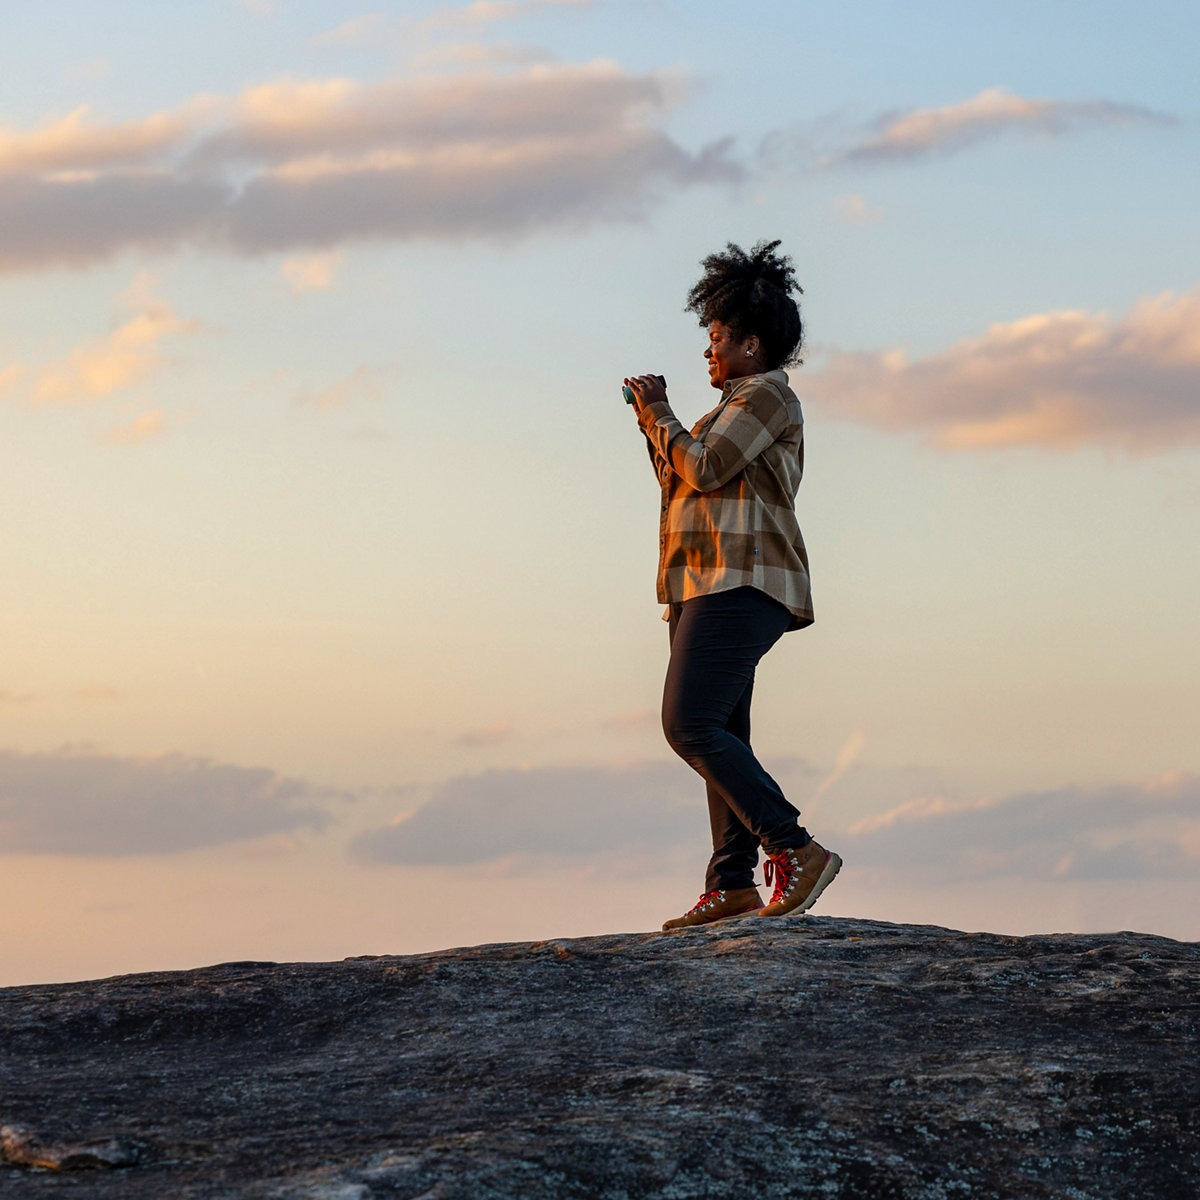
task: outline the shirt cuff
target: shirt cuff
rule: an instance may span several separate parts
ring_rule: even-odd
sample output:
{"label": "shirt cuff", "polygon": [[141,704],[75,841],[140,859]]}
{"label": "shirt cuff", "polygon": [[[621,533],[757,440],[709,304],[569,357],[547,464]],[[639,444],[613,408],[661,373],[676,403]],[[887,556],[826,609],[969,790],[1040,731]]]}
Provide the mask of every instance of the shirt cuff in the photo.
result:
{"label": "shirt cuff", "polygon": [[638,423],[644,430],[654,424],[658,423],[662,418],[673,416],[672,410],[668,401],[653,402],[643,407],[638,415]]}

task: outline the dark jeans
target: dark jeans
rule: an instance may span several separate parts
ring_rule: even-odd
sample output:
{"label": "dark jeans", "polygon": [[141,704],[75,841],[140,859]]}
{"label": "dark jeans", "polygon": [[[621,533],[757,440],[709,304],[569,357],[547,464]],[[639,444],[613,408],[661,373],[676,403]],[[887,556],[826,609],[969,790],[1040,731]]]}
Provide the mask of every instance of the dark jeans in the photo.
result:
{"label": "dark jeans", "polygon": [[668,744],[706,780],[713,850],[706,877],[706,891],[751,888],[760,845],[769,851],[804,846],[812,839],[798,823],[799,814],[755,757],[750,745],[750,707],[756,665],[787,629],[791,616],[785,607],[756,588],[745,587],[698,597],[669,607],[671,653],[664,690],[662,721]]}

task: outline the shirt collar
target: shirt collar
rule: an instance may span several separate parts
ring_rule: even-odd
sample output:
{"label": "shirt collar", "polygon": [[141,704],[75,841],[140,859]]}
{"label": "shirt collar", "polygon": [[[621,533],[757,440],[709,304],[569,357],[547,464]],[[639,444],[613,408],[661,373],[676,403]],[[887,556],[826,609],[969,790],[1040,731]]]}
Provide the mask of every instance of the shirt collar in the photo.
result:
{"label": "shirt collar", "polygon": [[722,391],[722,400],[728,399],[732,392],[747,380],[758,378],[767,379],[784,387],[788,386],[788,377],[785,371],[778,369],[773,371],[757,373],[729,380],[724,384]]}

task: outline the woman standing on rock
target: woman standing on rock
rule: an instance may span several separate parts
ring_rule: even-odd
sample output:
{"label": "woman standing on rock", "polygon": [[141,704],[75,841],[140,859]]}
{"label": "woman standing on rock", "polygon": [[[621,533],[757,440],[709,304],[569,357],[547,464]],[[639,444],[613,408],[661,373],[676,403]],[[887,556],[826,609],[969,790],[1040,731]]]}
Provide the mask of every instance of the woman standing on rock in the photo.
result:
{"label": "woman standing on rock", "polygon": [[[749,254],[734,244],[703,260],[704,274],[689,294],[687,307],[708,330],[708,380],[722,393],[719,403],[688,432],[673,414],[663,383],[653,374],[625,380],[662,487],[658,600],[669,605],[670,656],[661,715],[668,743],[706,782],[713,847],[703,894],[691,911],[664,924],[664,931],[743,914],[773,916],[808,910],[840,869],[842,859],[817,844],[798,822],[799,813],[755,757],[750,745],[750,709],[755,667],[782,634],[813,623],[807,554],[793,507],[803,468],[803,417],[783,367],[798,362],[802,331],[793,266],[775,242],[757,244]],[[760,845],[766,854],[765,877],[775,890],[765,907],[753,879]]]}

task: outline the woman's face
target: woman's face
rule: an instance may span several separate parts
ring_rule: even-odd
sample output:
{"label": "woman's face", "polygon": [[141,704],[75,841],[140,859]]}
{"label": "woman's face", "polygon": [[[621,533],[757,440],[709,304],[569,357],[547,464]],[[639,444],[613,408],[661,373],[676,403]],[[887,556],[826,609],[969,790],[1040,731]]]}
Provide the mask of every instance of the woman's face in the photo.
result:
{"label": "woman's face", "polygon": [[714,320],[709,326],[709,343],[704,353],[707,360],[711,386],[721,389],[727,381],[756,373],[760,368],[756,358],[758,339],[752,335],[743,340],[736,339],[727,325]]}

